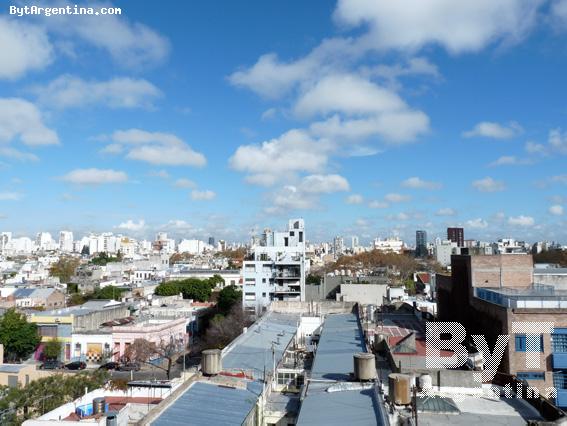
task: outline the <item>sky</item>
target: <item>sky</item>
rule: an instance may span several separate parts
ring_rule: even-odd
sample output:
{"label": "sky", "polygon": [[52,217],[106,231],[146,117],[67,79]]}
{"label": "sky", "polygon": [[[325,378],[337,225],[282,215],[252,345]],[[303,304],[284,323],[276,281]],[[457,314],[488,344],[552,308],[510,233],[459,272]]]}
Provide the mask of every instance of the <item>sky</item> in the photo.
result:
{"label": "sky", "polygon": [[[40,231],[115,232],[146,239],[163,230],[176,238],[208,238],[242,241],[266,227],[283,229],[289,218],[304,217],[309,241],[324,241],[336,235],[360,237],[361,242],[396,235],[413,242],[416,228],[427,230],[430,239],[444,235],[447,226],[464,226],[465,237],[488,241],[508,237],[529,241],[552,240],[567,244],[567,0],[430,0],[246,1],[87,2],[90,7],[121,7],[121,16],[17,16],[9,14],[9,5],[21,7],[32,3],[17,0],[2,3],[0,11],[0,230],[31,236]],[[41,6],[85,5],[60,1],[41,1]]]}

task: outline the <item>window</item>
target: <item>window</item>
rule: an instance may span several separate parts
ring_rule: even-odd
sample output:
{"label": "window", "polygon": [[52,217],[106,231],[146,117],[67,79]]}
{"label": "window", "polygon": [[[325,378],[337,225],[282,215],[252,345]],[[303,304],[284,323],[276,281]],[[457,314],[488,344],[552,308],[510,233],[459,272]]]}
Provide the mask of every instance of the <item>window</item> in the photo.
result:
{"label": "window", "polygon": [[[516,352],[525,352],[527,351],[527,347],[526,336],[525,334],[516,334],[515,337],[515,348]],[[539,347],[537,348],[536,348],[535,352],[543,352],[543,335],[540,335]],[[530,350],[533,351],[535,350]]]}
{"label": "window", "polygon": [[262,278],[262,283],[266,283],[266,278]]}
{"label": "window", "polygon": [[516,376],[519,380],[545,380],[545,373],[543,372],[518,372],[517,371]]}
{"label": "window", "polygon": [[245,293],[245,300],[250,301],[255,301],[256,299],[256,294],[254,293]]}
{"label": "window", "polygon": [[567,353],[567,329],[563,328],[554,328],[554,332],[551,336],[552,348],[552,352]]}

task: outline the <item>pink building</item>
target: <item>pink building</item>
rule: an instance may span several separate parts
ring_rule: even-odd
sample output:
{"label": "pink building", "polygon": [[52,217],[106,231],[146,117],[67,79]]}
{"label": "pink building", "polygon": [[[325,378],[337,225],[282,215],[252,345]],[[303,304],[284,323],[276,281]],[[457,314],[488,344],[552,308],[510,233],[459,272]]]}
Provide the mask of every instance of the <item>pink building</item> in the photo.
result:
{"label": "pink building", "polygon": [[145,339],[158,345],[162,342],[176,342],[181,349],[187,346],[188,340],[188,336],[186,331],[187,323],[187,318],[152,318],[125,325],[112,326],[112,335],[114,348],[113,353],[116,360],[123,356],[126,349],[135,339]]}

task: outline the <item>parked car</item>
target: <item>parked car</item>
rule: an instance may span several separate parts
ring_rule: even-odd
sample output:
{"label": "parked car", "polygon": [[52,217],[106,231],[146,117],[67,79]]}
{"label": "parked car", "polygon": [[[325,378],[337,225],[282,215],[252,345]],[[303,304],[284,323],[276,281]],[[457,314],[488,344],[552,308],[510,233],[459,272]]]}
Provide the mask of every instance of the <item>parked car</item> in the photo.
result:
{"label": "parked car", "polygon": [[60,361],[56,360],[47,360],[42,364],[41,364],[39,368],[43,370],[51,370],[63,368],[64,364]]}
{"label": "parked car", "polygon": [[119,371],[139,371],[140,369],[140,365],[137,363],[127,363],[120,365],[118,368]]}
{"label": "parked car", "polygon": [[74,361],[76,362],[72,362],[65,365],[64,368],[70,370],[81,370],[86,368],[86,363],[81,361]]}
{"label": "parked car", "polygon": [[120,366],[119,363],[115,362],[107,362],[99,367],[99,370],[118,370]]}

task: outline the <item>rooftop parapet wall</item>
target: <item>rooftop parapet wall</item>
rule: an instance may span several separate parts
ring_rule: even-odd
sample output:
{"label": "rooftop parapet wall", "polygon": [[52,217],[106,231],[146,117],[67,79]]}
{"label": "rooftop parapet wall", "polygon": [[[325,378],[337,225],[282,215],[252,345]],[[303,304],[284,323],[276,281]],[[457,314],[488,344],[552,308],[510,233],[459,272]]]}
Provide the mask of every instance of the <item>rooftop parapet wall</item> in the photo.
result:
{"label": "rooftop parapet wall", "polygon": [[355,302],[345,302],[323,301],[304,302],[294,301],[273,301],[270,307],[270,311],[281,313],[287,313],[310,314],[314,315],[342,313],[348,313],[352,312],[356,304]]}

